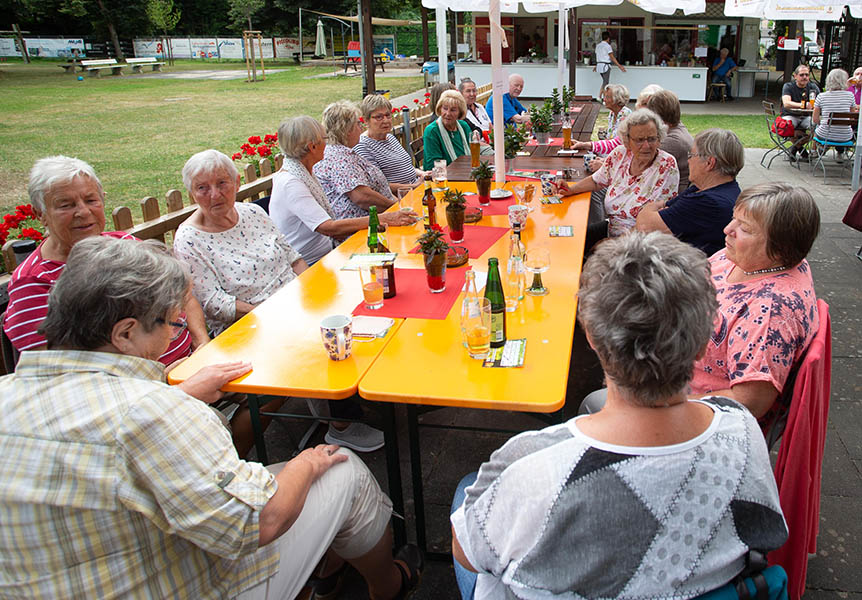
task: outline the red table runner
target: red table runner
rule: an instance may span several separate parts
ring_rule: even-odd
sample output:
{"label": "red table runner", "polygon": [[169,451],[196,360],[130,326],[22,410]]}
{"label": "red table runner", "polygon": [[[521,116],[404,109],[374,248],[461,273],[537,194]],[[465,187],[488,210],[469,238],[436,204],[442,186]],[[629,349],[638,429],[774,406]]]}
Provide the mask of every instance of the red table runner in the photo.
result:
{"label": "red table runner", "polygon": [[[375,311],[365,308],[364,302],[360,302],[352,312],[354,316],[363,315],[401,318],[445,319],[459,295],[464,285],[467,266],[446,270],[446,287],[442,293],[431,293],[428,287],[425,269],[395,269],[396,293],[395,297],[384,300],[383,306]],[[359,285],[358,275],[356,284]]]}
{"label": "red table runner", "polygon": [[[501,227],[492,227],[465,225],[464,230],[464,241],[455,243],[450,240],[448,227],[444,227],[444,232],[446,235],[446,241],[451,245],[465,246],[468,249],[470,258],[477,258],[485,252],[501,237],[510,231],[509,228]],[[419,252],[419,247],[418,245],[408,252],[412,254]]]}

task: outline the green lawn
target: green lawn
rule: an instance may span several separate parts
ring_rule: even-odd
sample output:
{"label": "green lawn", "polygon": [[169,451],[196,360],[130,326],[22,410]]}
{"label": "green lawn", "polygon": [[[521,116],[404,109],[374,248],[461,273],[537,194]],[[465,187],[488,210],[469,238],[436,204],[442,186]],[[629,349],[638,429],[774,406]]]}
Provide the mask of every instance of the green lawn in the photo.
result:
{"label": "green lawn", "polygon": [[[715,115],[687,114],[683,113],[681,119],[692,136],[703,130],[716,127],[730,129],[736,133],[745,148],[767,148],[771,146],[762,115]],[[601,128],[607,128],[607,113],[602,113],[597,120],[594,132],[593,139],[599,139],[595,133]]]}
{"label": "green lawn", "polygon": [[[358,100],[361,95],[361,77],[306,79],[311,75],[332,72],[333,67],[300,67],[293,65],[271,65],[286,71],[268,74],[266,80],[251,84],[243,80],[224,81],[159,79],[130,75],[120,78],[105,76],[100,79],[85,77],[83,81],[63,72],[55,62],[44,61],[31,66],[13,62],[0,65],[0,216],[26,199],[27,172],[37,158],[54,154],[64,154],[81,158],[92,164],[101,178],[107,194],[107,213],[120,204],[130,206],[135,217],[140,218],[139,199],[151,195],[161,198],[169,188],[181,188],[180,169],[192,153],[212,147],[231,155],[250,136],[274,133],[279,123],[288,116],[307,114],[319,119],[327,103],[344,98]],[[395,97],[422,88],[422,77],[386,78],[385,85]],[[179,60],[177,66],[166,70],[211,69],[246,69],[243,63],[207,63]]]}

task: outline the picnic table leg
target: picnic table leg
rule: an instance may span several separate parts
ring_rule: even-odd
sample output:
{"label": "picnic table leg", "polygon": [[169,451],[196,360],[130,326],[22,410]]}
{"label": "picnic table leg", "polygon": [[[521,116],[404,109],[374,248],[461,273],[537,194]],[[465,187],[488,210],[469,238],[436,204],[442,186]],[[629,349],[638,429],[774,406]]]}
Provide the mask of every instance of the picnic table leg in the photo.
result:
{"label": "picnic table leg", "polygon": [[404,511],[403,488],[401,476],[394,403],[383,403],[384,415],[384,446],[386,459],[389,496],[392,502],[395,517],[392,521],[392,526],[395,546],[400,547],[406,543],[406,527],[404,519]]}
{"label": "picnic table leg", "polygon": [[268,465],[268,459],[260,416],[260,405],[258,396],[255,394],[248,394],[248,405],[254,440],[257,453],[257,458],[260,463],[264,465]]}
{"label": "picnic table leg", "polygon": [[418,414],[416,405],[409,404],[407,408],[408,442],[409,446],[414,503],[414,515],[417,544],[423,553],[427,553],[426,524],[425,519],[424,492],[422,476],[420,445],[418,426]]}

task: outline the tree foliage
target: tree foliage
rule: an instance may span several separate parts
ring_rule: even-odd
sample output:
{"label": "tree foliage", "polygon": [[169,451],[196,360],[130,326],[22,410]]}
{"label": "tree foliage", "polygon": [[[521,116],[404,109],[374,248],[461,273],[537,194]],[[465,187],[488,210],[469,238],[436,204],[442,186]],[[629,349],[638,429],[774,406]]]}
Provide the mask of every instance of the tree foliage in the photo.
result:
{"label": "tree foliage", "polygon": [[229,16],[232,18],[234,24],[243,29],[247,23],[249,31],[253,29],[252,17],[265,6],[265,0],[229,0],[230,6]]}
{"label": "tree foliage", "polygon": [[151,22],[158,30],[166,35],[170,31],[174,29],[180,20],[181,12],[179,8],[174,8],[173,0],[148,0],[146,9],[147,15]]}

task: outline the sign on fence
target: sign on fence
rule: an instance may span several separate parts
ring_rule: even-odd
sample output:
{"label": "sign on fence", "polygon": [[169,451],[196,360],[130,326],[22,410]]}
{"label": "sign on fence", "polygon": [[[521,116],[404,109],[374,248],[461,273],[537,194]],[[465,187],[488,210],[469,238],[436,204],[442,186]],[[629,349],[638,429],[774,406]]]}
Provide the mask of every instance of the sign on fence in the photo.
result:
{"label": "sign on fence", "polygon": [[215,59],[219,58],[218,51],[218,46],[216,38],[193,38],[189,40],[193,58],[204,59]]}
{"label": "sign on fence", "polygon": [[244,58],[242,38],[217,38],[218,51],[220,58],[227,59],[242,59]]}
{"label": "sign on fence", "polygon": [[135,57],[141,58],[144,57],[155,57],[158,59],[165,59],[165,54],[162,40],[158,39],[134,39],[133,44]]}
{"label": "sign on fence", "polygon": [[20,57],[21,53],[18,49],[14,39],[10,38],[0,38],[0,56],[5,57]]}
{"label": "sign on fence", "polygon": [[282,37],[280,38],[275,38],[276,57],[281,58],[292,58],[293,54],[300,51],[299,39],[294,37]]}
{"label": "sign on fence", "polygon": [[[77,49],[83,53],[84,49],[84,42],[82,38],[24,38],[27,46],[28,54],[34,57],[59,57],[61,58],[72,57],[72,50]],[[20,56],[19,51],[12,54],[8,54],[5,56]]]}

